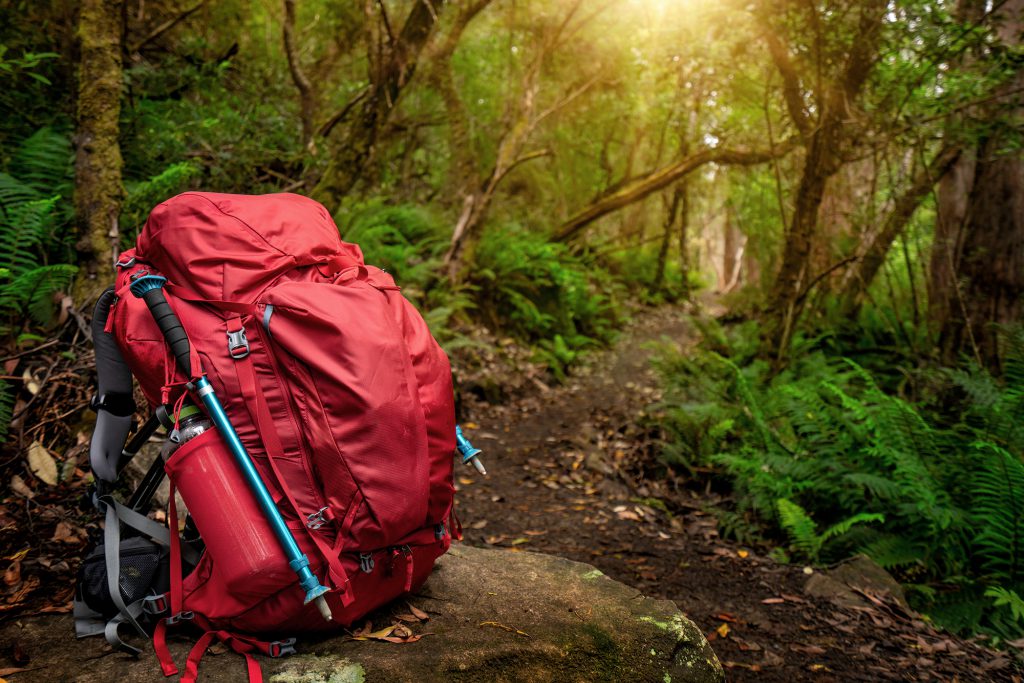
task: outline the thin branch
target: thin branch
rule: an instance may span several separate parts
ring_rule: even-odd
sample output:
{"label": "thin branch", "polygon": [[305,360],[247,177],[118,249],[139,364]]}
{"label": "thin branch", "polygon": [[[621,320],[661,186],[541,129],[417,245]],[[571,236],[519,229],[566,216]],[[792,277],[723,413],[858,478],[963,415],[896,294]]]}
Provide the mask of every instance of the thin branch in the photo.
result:
{"label": "thin branch", "polygon": [[134,53],[139,51],[145,46],[165,33],[173,28],[182,21],[200,9],[205,4],[206,0],[200,0],[195,5],[174,17],[160,24],[131,48],[130,52]]}

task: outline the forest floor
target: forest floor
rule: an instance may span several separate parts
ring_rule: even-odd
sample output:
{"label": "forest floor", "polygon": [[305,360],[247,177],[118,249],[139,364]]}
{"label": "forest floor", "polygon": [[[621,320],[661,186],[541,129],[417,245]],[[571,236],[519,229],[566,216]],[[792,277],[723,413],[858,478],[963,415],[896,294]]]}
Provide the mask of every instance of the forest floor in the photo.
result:
{"label": "forest floor", "polygon": [[[1012,656],[933,630],[927,622],[892,597],[898,586],[875,581],[820,582],[814,596],[805,590],[809,582],[829,576],[829,571],[776,563],[764,556],[768,548],[743,546],[719,537],[713,506],[726,503],[702,481],[651,477],[658,451],[655,402],[660,398],[651,343],[660,341],[685,347],[693,342],[686,314],[676,307],[638,310],[613,348],[590,355],[562,385],[552,385],[538,366],[529,363],[529,352],[504,339],[481,345],[488,360],[479,377],[463,376],[462,422],[472,440],[482,449],[490,475],[484,479],[468,466],[457,469],[458,507],[467,544],[554,554],[589,563],[649,596],[671,599],[706,633],[732,681],[1024,681]],[[0,498],[0,555],[4,561],[0,605],[0,623],[28,615],[70,612],[74,573],[98,524],[94,513],[77,505],[88,487],[87,427],[62,423],[69,405],[80,408],[88,388],[79,379],[92,361],[79,332],[30,358],[25,370],[38,383],[29,400],[20,399],[11,431],[19,445],[0,465],[0,480],[11,484]],[[61,485],[52,487],[27,476],[20,457],[25,447],[39,458],[60,451]],[[30,664],[17,643],[0,648],[0,676]],[[6,372],[14,372],[17,359],[8,361]]]}
{"label": "forest floor", "polygon": [[746,547],[720,538],[708,507],[719,500],[701,487],[676,492],[669,507],[650,498],[656,493],[624,473],[632,451],[648,439],[642,424],[658,394],[657,378],[650,364],[653,342],[692,344],[683,312],[665,307],[638,312],[613,349],[592,356],[564,385],[552,387],[535,380],[530,389],[500,405],[466,399],[462,418],[490,473],[485,479],[468,467],[457,469],[457,508],[464,527],[464,543],[554,554],[595,565],[608,575],[654,597],[671,599],[706,633],[732,681],[786,681],[1021,681],[1018,665],[1009,656],[934,630],[926,621],[879,588],[845,584],[831,597],[810,596],[804,588],[816,573],[827,578],[828,571],[776,563],[763,555],[765,548]]}

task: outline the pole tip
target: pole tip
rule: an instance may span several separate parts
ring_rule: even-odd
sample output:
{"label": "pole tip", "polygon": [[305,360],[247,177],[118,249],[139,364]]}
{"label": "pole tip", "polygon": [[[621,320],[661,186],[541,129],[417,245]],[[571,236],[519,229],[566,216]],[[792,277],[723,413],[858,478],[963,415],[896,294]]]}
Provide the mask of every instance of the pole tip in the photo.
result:
{"label": "pole tip", "polygon": [[314,600],[324,620],[330,622],[334,619],[331,611],[324,596],[321,595]]}

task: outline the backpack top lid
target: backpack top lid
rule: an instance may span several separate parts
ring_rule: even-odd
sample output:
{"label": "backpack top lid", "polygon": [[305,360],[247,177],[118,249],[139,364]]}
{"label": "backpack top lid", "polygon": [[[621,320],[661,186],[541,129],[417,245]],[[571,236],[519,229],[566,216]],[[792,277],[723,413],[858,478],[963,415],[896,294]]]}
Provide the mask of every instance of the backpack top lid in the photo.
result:
{"label": "backpack top lid", "polygon": [[357,246],[342,242],[336,226],[326,209],[318,202],[296,194],[238,195],[202,192],[186,192],[159,204],[151,213],[137,240],[136,255],[140,261],[154,266],[173,284],[191,291],[206,299],[252,303],[264,288],[283,272],[298,266],[330,264],[335,271],[348,266],[362,264],[362,254]]}

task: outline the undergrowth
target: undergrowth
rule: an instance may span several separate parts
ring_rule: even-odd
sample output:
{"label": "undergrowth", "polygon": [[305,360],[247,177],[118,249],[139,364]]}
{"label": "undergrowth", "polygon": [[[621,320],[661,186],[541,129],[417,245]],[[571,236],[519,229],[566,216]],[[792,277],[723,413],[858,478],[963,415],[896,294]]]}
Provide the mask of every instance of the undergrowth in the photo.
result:
{"label": "undergrowth", "polygon": [[667,442],[661,456],[664,466],[686,470],[712,465],[733,488],[736,509],[723,515],[725,530],[747,538],[767,533],[785,544],[775,556],[813,562],[833,561],[862,552],[894,574],[907,587],[912,603],[942,626],[961,633],[983,632],[1003,641],[1024,635],[1024,379],[1024,329],[1007,330],[1005,376],[997,379],[970,362],[957,369],[913,370],[914,379],[929,392],[912,403],[880,387],[893,385],[892,378],[808,343],[788,368],[775,376],[755,355],[757,330],[748,324],[728,331],[705,321],[702,349],[688,357],[666,350],[659,362],[666,386],[666,399],[660,407]]}

